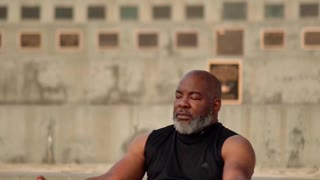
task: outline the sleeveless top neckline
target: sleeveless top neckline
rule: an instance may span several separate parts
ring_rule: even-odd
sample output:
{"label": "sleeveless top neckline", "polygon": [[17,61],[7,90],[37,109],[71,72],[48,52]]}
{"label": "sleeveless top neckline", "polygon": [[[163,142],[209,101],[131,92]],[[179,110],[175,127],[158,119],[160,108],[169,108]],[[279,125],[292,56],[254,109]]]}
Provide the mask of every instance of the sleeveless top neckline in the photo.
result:
{"label": "sleeveless top neckline", "polygon": [[220,123],[215,123],[198,134],[188,135],[181,134],[176,131],[173,125],[168,126],[157,130],[152,131],[147,140],[145,147],[145,161],[144,165],[148,180],[222,180],[222,174],[224,163],[221,154],[222,145],[227,138],[238,134],[226,128]]}

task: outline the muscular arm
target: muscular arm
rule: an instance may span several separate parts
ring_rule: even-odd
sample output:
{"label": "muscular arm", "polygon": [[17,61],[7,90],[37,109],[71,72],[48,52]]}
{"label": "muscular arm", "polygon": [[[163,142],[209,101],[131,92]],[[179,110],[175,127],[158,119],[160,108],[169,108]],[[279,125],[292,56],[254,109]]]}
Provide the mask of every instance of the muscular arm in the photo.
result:
{"label": "muscular arm", "polygon": [[115,164],[108,172],[98,177],[94,177],[86,180],[140,180],[142,179],[145,172],[144,171],[144,149],[146,141],[148,137],[148,135],[143,135],[138,137],[130,144],[130,145],[127,152],[122,159]]}
{"label": "muscular arm", "polygon": [[255,154],[253,149],[251,145],[248,140],[247,141],[244,137],[237,135],[231,137],[227,139],[223,145],[222,150],[222,156],[224,160],[223,179],[224,180],[250,180],[252,175],[254,171],[255,161]]}

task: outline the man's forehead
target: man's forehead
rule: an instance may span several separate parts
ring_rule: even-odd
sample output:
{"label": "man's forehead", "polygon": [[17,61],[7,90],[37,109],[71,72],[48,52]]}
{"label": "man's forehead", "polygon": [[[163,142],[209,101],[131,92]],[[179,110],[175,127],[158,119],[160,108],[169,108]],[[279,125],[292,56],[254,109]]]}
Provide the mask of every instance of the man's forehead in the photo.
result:
{"label": "man's forehead", "polygon": [[203,85],[203,86],[207,84],[208,84],[208,83],[205,77],[202,76],[197,74],[192,74],[188,75],[182,78],[182,79],[179,84],[179,85],[186,84],[192,84]]}
{"label": "man's forehead", "polygon": [[191,77],[193,78],[185,78],[181,80],[177,87],[177,90],[180,91],[186,91],[203,92],[206,88],[207,90],[208,84],[202,79],[198,79],[200,78]]}

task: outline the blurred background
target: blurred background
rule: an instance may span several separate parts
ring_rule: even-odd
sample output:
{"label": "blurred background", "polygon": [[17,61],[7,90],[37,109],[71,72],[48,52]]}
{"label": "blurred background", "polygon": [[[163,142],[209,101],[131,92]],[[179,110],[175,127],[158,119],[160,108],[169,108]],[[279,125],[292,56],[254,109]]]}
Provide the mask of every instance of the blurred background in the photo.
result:
{"label": "blurred background", "polygon": [[219,119],[224,125],[249,139],[253,145],[257,156],[257,169],[307,169],[306,174],[319,173],[320,160],[318,152],[320,148],[320,25],[319,0],[71,0],[0,0],[0,179],[18,178],[13,170],[56,166],[85,165],[97,166],[103,164],[103,170],[123,156],[129,142],[137,135],[172,123],[172,107],[176,85],[185,72],[195,69],[200,69],[209,71],[217,76],[223,84],[223,106],[220,113]]}

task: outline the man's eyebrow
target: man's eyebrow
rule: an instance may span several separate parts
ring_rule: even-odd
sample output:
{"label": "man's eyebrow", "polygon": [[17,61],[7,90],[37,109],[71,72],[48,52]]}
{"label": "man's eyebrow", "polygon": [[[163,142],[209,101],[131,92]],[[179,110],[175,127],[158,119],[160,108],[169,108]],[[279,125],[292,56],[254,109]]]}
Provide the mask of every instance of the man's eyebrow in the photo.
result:
{"label": "man's eyebrow", "polygon": [[192,91],[188,94],[196,94],[201,96],[202,94],[200,92],[194,91]]}
{"label": "man's eyebrow", "polygon": [[[192,91],[187,94],[191,95],[195,94],[201,96],[203,95],[199,92],[197,91],[196,91]],[[175,93],[182,94],[183,94],[183,92],[179,90],[176,90]]]}

